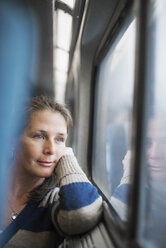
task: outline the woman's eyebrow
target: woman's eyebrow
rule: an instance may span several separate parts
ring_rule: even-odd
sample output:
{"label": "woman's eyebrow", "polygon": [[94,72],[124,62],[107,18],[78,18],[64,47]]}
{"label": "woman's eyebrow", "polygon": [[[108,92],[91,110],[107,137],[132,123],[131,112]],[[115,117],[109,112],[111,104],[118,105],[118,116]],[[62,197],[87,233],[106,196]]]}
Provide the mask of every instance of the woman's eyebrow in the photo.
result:
{"label": "woman's eyebrow", "polygon": [[48,132],[44,130],[36,130],[36,132],[39,132],[45,134]]}
{"label": "woman's eyebrow", "polygon": [[[37,132],[42,134],[46,136],[47,135],[48,137],[48,133],[47,130],[39,129],[35,130],[30,131],[33,132],[31,133]],[[67,133],[66,132],[62,133],[64,132],[58,132],[54,135],[57,136],[65,137],[66,138],[67,137]]]}
{"label": "woman's eyebrow", "polygon": [[[56,135],[64,137],[67,137],[67,133],[58,132]],[[45,135],[47,135],[47,131],[45,130],[40,130],[36,131],[39,132]]]}
{"label": "woman's eyebrow", "polygon": [[57,135],[65,137],[67,137],[67,133],[58,133]]}
{"label": "woman's eyebrow", "polygon": [[30,133],[32,134],[36,134],[34,133],[40,134],[44,136],[48,136],[47,133],[47,131],[38,129],[34,130],[31,130]]}

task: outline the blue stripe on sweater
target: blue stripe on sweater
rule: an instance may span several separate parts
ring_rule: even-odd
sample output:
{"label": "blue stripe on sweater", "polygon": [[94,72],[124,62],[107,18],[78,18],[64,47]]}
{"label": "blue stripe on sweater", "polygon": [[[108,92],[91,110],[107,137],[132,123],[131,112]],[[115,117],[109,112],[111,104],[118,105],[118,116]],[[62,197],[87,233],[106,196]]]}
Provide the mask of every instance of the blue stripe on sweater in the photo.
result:
{"label": "blue stripe on sweater", "polygon": [[60,208],[64,210],[74,210],[87,206],[91,204],[98,198],[99,198],[99,195],[96,188],[91,184],[87,182],[79,182],[81,183],[76,182],[68,185],[63,186],[60,191]]}
{"label": "blue stripe on sweater", "polygon": [[38,208],[38,204],[34,203],[35,204],[32,203],[28,204],[27,205],[14,221],[0,234],[0,247],[3,247],[6,242],[13,236],[14,236],[17,231],[21,229],[26,230],[32,231],[33,232],[52,231],[54,231],[54,227],[51,218],[51,213],[52,205],[48,205],[50,206],[46,208],[42,207]]}
{"label": "blue stripe on sweater", "polygon": [[113,194],[113,197],[117,198],[117,199],[126,204],[128,204],[128,196],[130,185],[128,184],[123,184],[119,186],[115,189],[115,190]]}

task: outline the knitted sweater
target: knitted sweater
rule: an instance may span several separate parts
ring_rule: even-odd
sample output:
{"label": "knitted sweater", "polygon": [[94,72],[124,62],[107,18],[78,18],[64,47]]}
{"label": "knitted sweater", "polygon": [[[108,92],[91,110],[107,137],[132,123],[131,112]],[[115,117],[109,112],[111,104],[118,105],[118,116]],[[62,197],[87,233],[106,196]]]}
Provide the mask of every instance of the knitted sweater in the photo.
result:
{"label": "knitted sweater", "polygon": [[55,172],[57,176],[59,186],[49,192],[39,204],[35,203],[28,203],[26,206],[18,216],[0,235],[0,247],[10,248],[8,247],[27,248],[41,248],[52,247],[56,248],[63,240],[65,236],[75,235],[87,232],[89,230],[95,226],[98,222],[102,212],[102,200],[95,187],[90,182],[79,166],[76,158],[72,155],[64,155],[59,161],[56,167]]}
{"label": "knitted sweater", "polygon": [[131,182],[133,175],[132,177],[132,172],[130,168],[130,160],[127,158],[124,165],[124,172],[119,185],[118,185],[110,199],[111,204],[114,208],[122,220],[125,221],[127,220],[127,217],[129,204],[128,199],[129,201],[129,195]]}

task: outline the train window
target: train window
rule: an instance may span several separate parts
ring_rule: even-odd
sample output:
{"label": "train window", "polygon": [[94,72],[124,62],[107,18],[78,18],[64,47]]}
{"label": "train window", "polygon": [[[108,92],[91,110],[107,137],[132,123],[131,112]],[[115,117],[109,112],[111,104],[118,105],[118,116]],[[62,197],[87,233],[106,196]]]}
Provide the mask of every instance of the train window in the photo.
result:
{"label": "train window", "polygon": [[[53,38],[54,44],[54,87],[55,99],[59,102],[60,102],[64,103],[65,91],[67,77],[69,62],[69,52],[71,43],[72,25],[72,18],[71,14],[67,12],[67,10],[62,9],[58,9],[57,5],[56,7],[56,11],[54,13],[54,40]],[[68,8],[72,7],[74,3],[74,1],[68,1]],[[65,4],[66,4],[66,1],[61,2]]]}
{"label": "train window", "polygon": [[150,1],[148,7],[148,35],[147,74],[146,81],[147,85],[146,96],[147,100],[146,101],[145,111],[146,121],[144,125],[145,140],[143,145],[145,149],[141,149],[146,153],[142,155],[142,167],[141,196],[139,216],[138,233],[139,241],[143,247],[151,247],[155,248],[158,247],[162,248],[165,247],[166,227],[166,189],[165,191],[166,183],[166,109],[165,95],[166,89],[165,62],[166,52],[165,48],[166,40],[166,33],[162,31],[165,29],[166,17],[165,15],[166,11],[166,1]]}
{"label": "train window", "polygon": [[92,176],[94,181],[100,188],[104,194],[110,201],[122,220],[126,220],[126,210],[130,177],[130,152],[131,126],[132,126],[131,119],[133,104],[134,69],[135,49],[135,19],[131,17],[126,20],[126,21],[107,53],[101,62],[97,73],[97,77],[95,97],[95,114],[94,121],[95,125],[94,129],[93,156],[93,161]]}

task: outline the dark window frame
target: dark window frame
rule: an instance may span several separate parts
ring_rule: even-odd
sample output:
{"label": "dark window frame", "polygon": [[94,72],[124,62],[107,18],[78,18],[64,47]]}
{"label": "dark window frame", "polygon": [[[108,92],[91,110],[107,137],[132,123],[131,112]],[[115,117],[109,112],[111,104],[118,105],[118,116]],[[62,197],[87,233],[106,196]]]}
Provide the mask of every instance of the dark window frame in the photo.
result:
{"label": "dark window frame", "polygon": [[[136,31],[137,34],[136,39],[136,47],[135,70],[134,95],[133,112],[132,116],[133,120],[133,134],[135,137],[132,141],[132,145],[134,148],[133,164],[134,182],[133,187],[131,193],[130,202],[131,208],[128,214],[128,219],[129,221],[126,226],[121,221],[113,209],[111,205],[102,193],[100,189],[99,190],[106,202],[104,209],[104,216],[105,222],[116,247],[124,247],[124,241],[127,248],[128,247],[140,247],[137,240],[137,227],[139,199],[139,188],[141,168],[139,165],[141,164],[142,141],[143,139],[143,124],[145,111],[146,81],[146,60],[147,32],[147,1],[142,0],[138,1],[127,1],[120,3],[116,13],[115,14],[113,20],[110,24],[110,28],[108,28],[104,37],[100,44],[94,60],[94,66],[92,84],[92,88],[95,89],[95,84],[97,72],[98,67],[103,57],[107,51],[114,39],[117,33],[121,30],[120,28],[125,19],[132,7],[133,7],[136,15],[136,24],[137,22]],[[92,119],[91,129],[93,134],[93,127],[94,115]],[[92,94],[93,104],[93,114],[94,112],[94,93]],[[92,151],[93,147],[92,143],[90,149]],[[91,158],[91,167],[92,167],[92,156]],[[92,168],[90,169],[92,174]],[[92,178],[93,183],[95,183]]]}

